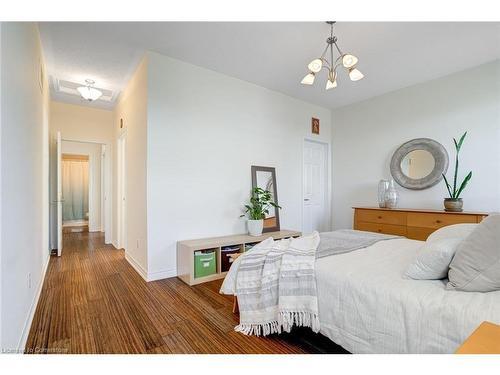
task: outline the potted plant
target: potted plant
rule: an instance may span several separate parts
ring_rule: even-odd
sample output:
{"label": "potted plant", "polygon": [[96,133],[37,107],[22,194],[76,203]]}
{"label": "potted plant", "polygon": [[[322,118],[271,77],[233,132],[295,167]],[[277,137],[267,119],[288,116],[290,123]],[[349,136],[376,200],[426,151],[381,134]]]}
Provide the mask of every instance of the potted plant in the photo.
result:
{"label": "potted plant", "polygon": [[266,214],[269,214],[269,210],[272,206],[276,209],[282,208],[274,202],[271,192],[255,186],[252,190],[250,199],[250,203],[245,205],[245,213],[239,217],[243,217],[248,213],[248,231],[251,236],[261,236],[263,229],[263,222]]}
{"label": "potted plant", "polygon": [[456,151],[455,164],[454,176],[453,181],[453,188],[450,184],[444,174],[443,175],[444,180],[449,194],[449,198],[445,198],[444,201],[445,211],[457,212],[461,212],[463,209],[463,200],[460,196],[472,177],[472,171],[470,171],[458,187],[457,183],[459,164],[459,153],[467,133],[466,131],[461,137],[459,141],[453,138],[455,146]]}

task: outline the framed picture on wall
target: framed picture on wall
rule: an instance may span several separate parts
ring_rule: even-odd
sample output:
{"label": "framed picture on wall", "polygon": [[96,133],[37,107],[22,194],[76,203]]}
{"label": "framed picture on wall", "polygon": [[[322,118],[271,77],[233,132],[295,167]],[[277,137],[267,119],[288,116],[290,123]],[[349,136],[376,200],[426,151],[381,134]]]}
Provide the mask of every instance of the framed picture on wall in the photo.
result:
{"label": "framed picture on wall", "polygon": [[311,123],[311,129],[313,134],[318,134],[319,136],[320,130],[320,120],[316,118],[312,118]]}

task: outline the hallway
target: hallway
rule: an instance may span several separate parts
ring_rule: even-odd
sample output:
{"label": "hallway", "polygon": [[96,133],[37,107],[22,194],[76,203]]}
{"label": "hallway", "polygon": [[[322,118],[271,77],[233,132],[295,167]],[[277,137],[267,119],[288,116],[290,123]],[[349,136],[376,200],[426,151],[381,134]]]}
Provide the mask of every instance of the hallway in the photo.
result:
{"label": "hallway", "polygon": [[64,248],[61,258],[52,255],[26,346],[26,353],[254,353],[304,353],[304,349],[287,339],[250,337],[234,332],[233,328],[237,323],[237,317],[232,314],[232,299],[219,294],[220,281],[203,284],[192,288],[175,278],[146,283],[125,260],[124,251],[105,244],[102,233],[64,233]]}

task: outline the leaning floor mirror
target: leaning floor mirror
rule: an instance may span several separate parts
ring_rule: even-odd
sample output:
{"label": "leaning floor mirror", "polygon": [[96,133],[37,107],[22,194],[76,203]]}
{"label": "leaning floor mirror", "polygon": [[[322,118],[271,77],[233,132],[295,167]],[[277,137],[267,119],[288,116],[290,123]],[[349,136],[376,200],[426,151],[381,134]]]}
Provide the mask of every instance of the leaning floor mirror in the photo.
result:
{"label": "leaning floor mirror", "polygon": [[[271,167],[253,166],[251,167],[252,183],[252,188],[258,187],[268,191],[272,194],[273,200],[278,206],[277,188],[275,168]],[[280,231],[279,209],[271,207],[269,212],[264,219],[263,232]]]}

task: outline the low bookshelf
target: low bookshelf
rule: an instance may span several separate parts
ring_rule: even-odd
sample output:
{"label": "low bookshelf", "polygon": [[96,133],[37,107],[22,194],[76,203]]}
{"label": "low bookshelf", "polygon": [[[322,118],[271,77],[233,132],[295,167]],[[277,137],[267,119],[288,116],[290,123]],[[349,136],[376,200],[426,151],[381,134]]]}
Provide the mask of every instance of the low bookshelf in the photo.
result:
{"label": "low bookshelf", "polygon": [[[263,233],[261,236],[252,236],[245,234],[179,241],[177,244],[177,263],[178,277],[183,281],[189,285],[194,285],[218,279],[224,278],[230,266],[222,257],[228,257],[232,254],[245,252],[254,245],[270,237],[276,240],[293,237],[297,237],[301,236],[301,232],[289,230],[282,230],[280,231]],[[209,274],[200,269],[200,261],[208,270]],[[212,258],[214,258],[215,263],[215,267],[213,267]],[[196,273],[198,270],[199,273],[198,278]]]}

